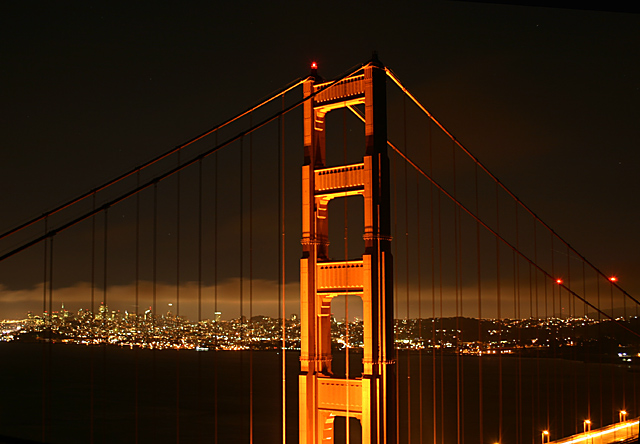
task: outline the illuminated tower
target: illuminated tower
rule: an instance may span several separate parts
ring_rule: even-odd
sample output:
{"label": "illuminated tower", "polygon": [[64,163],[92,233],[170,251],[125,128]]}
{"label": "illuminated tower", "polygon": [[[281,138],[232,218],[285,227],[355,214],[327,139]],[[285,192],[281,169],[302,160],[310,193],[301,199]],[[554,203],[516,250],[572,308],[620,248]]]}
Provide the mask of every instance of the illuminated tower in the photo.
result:
{"label": "illuminated tower", "polygon": [[[393,286],[389,204],[389,170],[387,152],[386,106],[386,74],[383,65],[375,59],[356,73],[332,85],[304,103],[304,165],[302,169],[302,235],[303,255],[301,262],[301,373],[299,377],[300,444],[333,443],[333,423],[336,416],[356,417],[361,422],[363,443],[392,444],[396,442],[396,408],[394,347],[393,340]],[[364,345],[362,378],[354,379],[332,378],[330,324],[332,298],[341,295],[360,295],[363,303]],[[362,163],[332,167],[325,166],[325,115],[332,110],[365,105],[365,151]],[[328,203],[332,198],[363,196],[365,250],[360,260],[335,261],[328,258]],[[328,86],[316,76],[314,64],[312,74],[304,84],[305,98]]]}

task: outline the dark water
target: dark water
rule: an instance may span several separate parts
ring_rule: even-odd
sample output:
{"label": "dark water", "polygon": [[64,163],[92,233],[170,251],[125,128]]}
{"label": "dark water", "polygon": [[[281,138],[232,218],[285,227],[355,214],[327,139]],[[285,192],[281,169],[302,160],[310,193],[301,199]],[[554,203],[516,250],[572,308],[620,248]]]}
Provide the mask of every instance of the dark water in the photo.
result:
{"label": "dark water", "polygon": [[[255,443],[282,443],[281,355],[276,352],[215,352],[130,350],[116,347],[91,347],[26,343],[0,343],[0,380],[2,384],[0,407],[0,442],[12,442],[8,437],[51,443],[226,443],[249,442],[250,432]],[[553,359],[482,357],[482,409],[480,414],[480,360],[476,357],[436,356],[402,352],[399,356],[399,418],[401,443],[435,442],[442,443],[466,443],[538,443],[541,430],[549,428],[553,439],[580,431],[584,419],[590,417],[595,427],[617,421],[619,409],[626,408],[631,416],[637,416],[640,374],[623,367]],[[297,443],[297,397],[298,353],[287,352],[287,443]],[[344,368],[345,354],[334,355],[334,367],[337,375]],[[345,421],[336,421],[337,442],[344,442]],[[351,353],[351,371],[358,371],[361,355]],[[253,418],[249,417],[251,390],[253,394]],[[356,435],[359,427],[356,422],[349,427]]]}

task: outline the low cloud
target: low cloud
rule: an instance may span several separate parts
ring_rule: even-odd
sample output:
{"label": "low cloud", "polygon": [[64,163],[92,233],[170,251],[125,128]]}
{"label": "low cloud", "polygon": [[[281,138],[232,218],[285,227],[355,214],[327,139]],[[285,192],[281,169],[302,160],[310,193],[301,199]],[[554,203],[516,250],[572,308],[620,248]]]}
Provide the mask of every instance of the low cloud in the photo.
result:
{"label": "low cloud", "polygon": [[0,317],[6,319],[20,319],[25,317],[28,310],[38,315],[51,306],[53,311],[60,311],[63,303],[66,310],[75,311],[81,308],[87,310],[91,310],[93,301],[93,310],[97,311],[100,305],[105,301],[110,310],[141,313],[154,307],[156,312],[161,314],[170,311],[174,314],[178,313],[192,320],[213,318],[216,311],[221,311],[223,320],[241,316],[264,315],[275,317],[282,312],[282,292],[286,301],[284,313],[288,316],[293,313],[299,313],[299,283],[288,283],[282,290],[276,281],[257,279],[251,281],[234,278],[225,281],[216,286],[198,286],[198,282],[185,282],[179,286],[160,283],[155,285],[148,281],[140,281],[138,285],[133,284],[109,286],[105,292],[103,288],[92,288],[88,282],[79,282],[71,286],[53,289],[50,300],[49,290],[45,292],[42,283],[27,289],[10,290],[0,284]]}

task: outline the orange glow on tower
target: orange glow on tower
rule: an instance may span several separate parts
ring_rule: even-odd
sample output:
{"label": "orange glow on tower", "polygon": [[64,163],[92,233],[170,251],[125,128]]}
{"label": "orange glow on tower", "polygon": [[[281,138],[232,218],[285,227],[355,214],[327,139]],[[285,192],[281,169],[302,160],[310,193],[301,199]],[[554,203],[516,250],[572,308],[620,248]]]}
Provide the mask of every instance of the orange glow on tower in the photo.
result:
{"label": "orange glow on tower", "polygon": [[[369,444],[396,444],[396,370],[393,327],[393,258],[391,252],[389,162],[387,154],[386,73],[381,63],[374,61],[345,79],[330,86],[315,75],[318,64],[312,63],[312,75],[304,83],[304,96],[316,95],[304,104],[304,164],[302,168],[302,240],[303,254],[300,261],[301,345],[299,385],[299,444],[334,443],[334,421],[336,417],[355,418],[361,422],[362,442]],[[364,336],[362,376],[357,378],[335,378],[332,371],[331,330],[331,303],[336,296],[360,296],[362,300]],[[365,144],[362,162],[350,165],[326,167],[326,116],[330,111],[354,105],[365,105]],[[363,196],[365,250],[360,258],[346,261],[329,258],[329,202],[335,198],[348,198]]]}

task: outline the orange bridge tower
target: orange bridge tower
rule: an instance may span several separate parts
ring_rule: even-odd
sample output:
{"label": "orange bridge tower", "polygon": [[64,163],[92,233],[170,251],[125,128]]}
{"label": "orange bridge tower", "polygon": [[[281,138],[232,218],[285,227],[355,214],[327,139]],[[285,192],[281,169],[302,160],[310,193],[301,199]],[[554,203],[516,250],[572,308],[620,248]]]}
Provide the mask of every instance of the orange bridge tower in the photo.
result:
{"label": "orange bridge tower", "polygon": [[[300,444],[333,443],[333,423],[336,416],[355,417],[362,423],[362,443],[396,444],[396,365],[394,361],[393,324],[393,259],[391,254],[389,161],[387,154],[386,69],[374,56],[373,60],[357,72],[329,86],[313,74],[304,84],[305,98],[325,88],[304,104],[304,165],[302,169],[302,235],[303,255],[300,263],[301,319],[301,372],[299,378],[299,392]],[[364,332],[363,375],[354,379],[333,378],[330,329],[331,325],[331,300],[339,295],[358,295],[362,298]],[[332,198],[363,195],[365,249],[360,260],[332,261],[328,256],[328,203]],[[365,151],[362,163],[332,167],[326,167],[325,115],[332,110],[365,105]]]}

